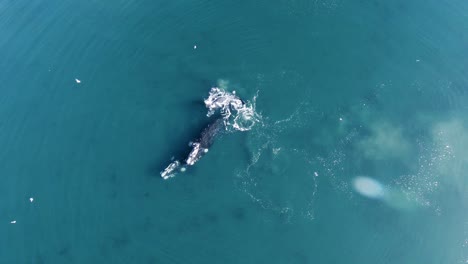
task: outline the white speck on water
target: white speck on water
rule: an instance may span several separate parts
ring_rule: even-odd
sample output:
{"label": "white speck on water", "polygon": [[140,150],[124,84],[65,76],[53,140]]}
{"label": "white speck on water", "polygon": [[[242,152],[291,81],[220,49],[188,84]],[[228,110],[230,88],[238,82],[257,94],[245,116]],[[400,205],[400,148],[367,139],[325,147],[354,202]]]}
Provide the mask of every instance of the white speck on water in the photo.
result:
{"label": "white speck on water", "polygon": [[75,79],[76,83],[79,83],[77,84],[81,83],[81,80],[77,79]]}
{"label": "white speck on water", "polygon": [[320,175],[316,172],[314,172],[315,177],[318,177]]}
{"label": "white speck on water", "polygon": [[13,224],[16,224],[16,220],[14,220],[9,223]]}
{"label": "white speck on water", "polygon": [[420,62],[420,60],[418,59],[416,59],[416,62]]}
{"label": "white speck on water", "polygon": [[341,121],[343,121],[343,118],[341,117],[338,119]]}
{"label": "white speck on water", "polygon": [[30,197],[29,200],[31,203],[35,200],[34,199],[33,197]]}
{"label": "white speck on water", "polygon": [[195,49],[197,49],[197,46],[195,45],[192,47]]}

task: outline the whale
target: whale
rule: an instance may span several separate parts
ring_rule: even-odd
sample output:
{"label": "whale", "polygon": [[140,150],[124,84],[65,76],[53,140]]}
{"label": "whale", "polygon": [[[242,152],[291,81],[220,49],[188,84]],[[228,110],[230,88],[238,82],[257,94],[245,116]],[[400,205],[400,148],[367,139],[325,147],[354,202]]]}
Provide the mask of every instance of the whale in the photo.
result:
{"label": "whale", "polygon": [[224,132],[224,122],[222,118],[218,118],[213,122],[209,124],[206,128],[204,128],[200,136],[195,141],[190,143],[192,149],[187,158],[186,159],[186,165],[194,165],[204,154],[208,152],[209,148],[213,145],[216,137],[220,135],[223,130]]}
{"label": "whale", "polygon": [[207,153],[217,137],[226,131],[224,121],[222,117],[219,117],[205,127],[197,138],[189,143],[191,149],[189,153],[186,158],[182,161],[176,160],[170,163],[160,174],[163,179],[168,179],[174,176],[177,171],[185,171],[188,166],[192,166],[196,163]]}
{"label": "whale", "polygon": [[163,179],[168,179],[175,176],[179,171],[184,172],[189,167],[197,163],[203,156],[207,154],[209,150],[217,138],[223,133],[231,131],[248,131],[258,119],[258,116],[255,112],[254,105],[241,99],[237,96],[235,90],[231,93],[217,87],[212,87],[208,98],[204,99],[205,106],[208,110],[207,116],[212,120],[189,145],[191,149],[187,156],[182,159],[172,161],[160,174]]}

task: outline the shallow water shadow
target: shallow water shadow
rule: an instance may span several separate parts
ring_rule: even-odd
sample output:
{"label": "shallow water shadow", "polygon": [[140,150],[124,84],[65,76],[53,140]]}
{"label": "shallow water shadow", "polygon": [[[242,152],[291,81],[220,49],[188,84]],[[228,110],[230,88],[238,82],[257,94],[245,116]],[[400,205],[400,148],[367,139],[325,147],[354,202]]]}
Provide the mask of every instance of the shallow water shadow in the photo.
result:
{"label": "shallow water shadow", "polygon": [[109,237],[111,243],[110,243],[113,249],[120,250],[128,246],[131,242],[130,236],[127,233],[123,232],[124,233],[114,235],[114,236]]}
{"label": "shallow water shadow", "polygon": [[176,232],[181,235],[185,234],[190,233],[198,232],[201,228],[202,227],[202,223],[199,216],[191,216],[184,219],[180,222],[178,224],[176,228]]}
{"label": "shallow water shadow", "polygon": [[205,213],[203,217],[206,222],[210,225],[212,225],[218,223],[219,219],[219,216],[214,212],[209,212]]}
{"label": "shallow water shadow", "polygon": [[40,254],[36,254],[34,257],[34,263],[37,264],[44,264],[46,263],[43,256]]}
{"label": "shallow water shadow", "polygon": [[62,248],[58,250],[57,254],[60,256],[65,256],[69,254],[70,252],[70,248],[67,246],[66,246],[62,247]]}
{"label": "shallow water shadow", "polygon": [[69,260],[67,261],[72,261],[73,259],[71,253],[71,249],[69,245],[64,245],[64,246],[60,248],[57,252],[57,255],[63,258]]}
{"label": "shallow water shadow", "polygon": [[234,220],[235,219],[237,221],[241,221],[245,220],[246,216],[246,210],[245,208],[237,207],[233,209],[232,208],[231,214]]}

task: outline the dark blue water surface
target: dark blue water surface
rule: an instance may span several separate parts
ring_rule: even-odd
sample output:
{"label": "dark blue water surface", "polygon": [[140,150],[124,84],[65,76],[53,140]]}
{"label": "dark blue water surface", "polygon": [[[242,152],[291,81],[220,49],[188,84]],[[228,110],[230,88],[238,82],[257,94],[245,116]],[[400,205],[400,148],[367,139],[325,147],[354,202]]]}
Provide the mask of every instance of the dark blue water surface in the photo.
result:
{"label": "dark blue water surface", "polygon": [[[280,264],[325,263],[442,263],[468,263],[468,2],[462,0],[366,1],[323,0],[231,1],[156,0],[98,1],[48,0],[5,0],[0,3],[0,263],[276,263]],[[256,95],[256,111],[261,117],[250,131],[228,133],[217,140],[207,155],[197,165],[169,180],[161,180],[159,173],[174,156],[179,157],[208,120],[203,102],[212,86],[219,86],[253,103]]]}

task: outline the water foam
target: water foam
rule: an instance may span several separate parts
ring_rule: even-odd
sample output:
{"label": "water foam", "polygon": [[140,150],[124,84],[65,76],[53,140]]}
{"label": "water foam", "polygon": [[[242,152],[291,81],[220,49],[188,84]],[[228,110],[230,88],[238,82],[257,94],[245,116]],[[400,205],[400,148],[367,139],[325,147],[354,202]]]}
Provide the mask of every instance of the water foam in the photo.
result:
{"label": "water foam", "polygon": [[246,131],[251,130],[254,125],[261,120],[261,116],[255,111],[255,104],[257,95],[253,98],[253,102],[241,100],[234,91],[230,93],[221,88],[215,87],[210,89],[209,97],[203,101],[208,110],[207,116],[209,117],[213,115],[218,111],[219,111],[224,120],[225,125],[227,130],[232,129],[239,131]]}

